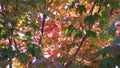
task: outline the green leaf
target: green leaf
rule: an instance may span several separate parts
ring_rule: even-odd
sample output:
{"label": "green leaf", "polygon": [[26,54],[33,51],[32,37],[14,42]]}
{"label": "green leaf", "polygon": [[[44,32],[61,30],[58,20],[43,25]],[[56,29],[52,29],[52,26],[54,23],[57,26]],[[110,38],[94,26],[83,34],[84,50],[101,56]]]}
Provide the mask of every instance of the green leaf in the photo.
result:
{"label": "green leaf", "polygon": [[110,58],[103,59],[99,64],[99,68],[113,68],[117,65],[116,64],[113,58],[109,57]]}
{"label": "green leaf", "polygon": [[75,6],[75,2],[73,1],[71,5],[70,4],[69,9],[71,9]]}
{"label": "green leaf", "polygon": [[39,29],[39,28],[36,24],[32,23],[28,25],[30,25],[30,27],[32,27],[34,29]]}
{"label": "green leaf", "polygon": [[40,0],[38,1],[45,5],[45,3],[46,5],[45,0]]}
{"label": "green leaf", "polygon": [[93,25],[94,21],[94,20],[93,16],[86,16],[86,18],[84,20],[85,23],[91,25]]}
{"label": "green leaf", "polygon": [[39,65],[41,65],[41,68],[45,68],[46,67],[46,63],[43,62]]}
{"label": "green leaf", "polygon": [[107,9],[100,14],[102,14],[101,19],[106,22],[109,22],[110,16],[109,15],[110,9]]}
{"label": "green leaf", "polygon": [[18,34],[14,34],[13,37],[19,39],[20,39],[20,36]]}
{"label": "green leaf", "polygon": [[17,24],[15,21],[11,20],[10,21],[13,27],[14,25],[14,28]]}
{"label": "green leaf", "polygon": [[99,27],[102,29],[106,29],[108,27],[108,23],[106,21],[102,20],[99,22]]}
{"label": "green leaf", "polygon": [[120,42],[120,36],[117,37],[112,41],[110,45],[114,47],[115,46],[119,46]]}
{"label": "green leaf", "polygon": [[78,5],[76,11],[77,13],[78,11],[81,15],[83,12],[86,12],[86,9],[84,5]]}
{"label": "green leaf", "polygon": [[32,35],[33,34],[29,31],[28,30],[25,34],[26,36],[31,37]]}
{"label": "green leaf", "polygon": [[70,68],[81,68],[80,65],[74,64],[72,64]]}
{"label": "green leaf", "polygon": [[41,53],[42,53],[40,47],[37,45],[33,44],[29,44],[27,45],[28,49],[27,52],[32,54],[32,56],[38,56],[38,58]]}
{"label": "green leaf", "polygon": [[7,25],[9,22],[12,26],[16,26],[17,22],[16,24],[16,21],[8,19],[5,19],[3,23],[2,21],[2,25],[7,27],[9,25]]}
{"label": "green leaf", "polygon": [[96,38],[96,32],[95,32],[88,30],[87,33],[88,37],[95,38]]}
{"label": "green leaf", "polygon": [[7,68],[5,67],[13,62],[6,60],[5,60],[4,61],[0,61],[0,67],[3,68]]}
{"label": "green leaf", "polygon": [[0,35],[0,39],[4,38],[4,39],[8,38],[8,33],[6,33],[2,32]]}
{"label": "green leaf", "polygon": [[28,62],[27,61],[31,58],[29,56],[24,53],[19,53],[18,56],[19,61],[22,63]]}
{"label": "green leaf", "polygon": [[82,66],[79,68],[94,68],[91,66]]}
{"label": "green leaf", "polygon": [[6,50],[8,58],[12,59],[12,57],[13,59],[16,53],[16,51],[13,51],[12,48],[9,48]]}
{"label": "green leaf", "polygon": [[114,37],[116,33],[116,29],[115,26],[112,26],[108,27],[106,31],[103,33],[107,34],[108,33]]}
{"label": "green leaf", "polygon": [[91,66],[83,66],[75,64],[73,64],[73,66],[72,64],[70,68],[94,68]]}
{"label": "green leaf", "polygon": [[76,31],[76,27],[75,29],[74,26],[72,24],[70,25],[66,28],[67,33],[68,32],[66,36],[63,38],[66,39],[72,36],[73,32]]}
{"label": "green leaf", "polygon": [[103,32],[105,33],[101,33],[101,37],[107,39],[105,40],[109,40],[111,38],[111,34],[108,32]]}
{"label": "green leaf", "polygon": [[92,16],[93,15],[87,16],[86,17],[84,20],[85,23],[91,25],[92,26],[93,25],[95,20],[97,20],[101,17],[96,13]]}
{"label": "green leaf", "polygon": [[6,20],[3,22],[2,21],[2,25],[5,26],[7,26],[5,25],[9,22]]}
{"label": "green leaf", "polygon": [[57,61],[60,62],[64,62],[68,59],[64,57],[60,57],[62,58],[58,58]]}
{"label": "green leaf", "polygon": [[120,1],[118,0],[114,1],[112,1],[111,6],[113,9],[120,9]]}
{"label": "green leaf", "polygon": [[106,47],[96,52],[95,54],[97,57],[101,55],[104,57],[108,54],[112,54],[113,52],[113,51],[110,47],[109,45],[108,47]]}
{"label": "green leaf", "polygon": [[75,34],[74,39],[78,38],[82,38],[82,33],[83,32],[79,31]]}
{"label": "green leaf", "polygon": [[1,48],[0,49],[1,54],[2,52],[2,57],[0,57],[0,61],[7,60],[8,59],[7,50],[8,49],[3,48],[5,49]]}
{"label": "green leaf", "polygon": [[99,20],[100,16],[100,15],[97,14],[99,13],[95,13],[93,16],[94,20]]}

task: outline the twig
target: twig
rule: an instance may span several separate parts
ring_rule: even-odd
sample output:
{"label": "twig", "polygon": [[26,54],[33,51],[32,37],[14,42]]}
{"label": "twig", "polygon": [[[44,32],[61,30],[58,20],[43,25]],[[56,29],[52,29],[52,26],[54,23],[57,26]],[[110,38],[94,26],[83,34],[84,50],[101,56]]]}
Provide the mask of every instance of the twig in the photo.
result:
{"label": "twig", "polygon": [[46,15],[46,14],[43,15],[42,26],[40,38],[39,43],[40,45],[41,43],[44,30],[45,23]]}
{"label": "twig", "polygon": [[98,11],[99,14],[101,10],[101,8],[102,6],[100,4]]}
{"label": "twig", "polygon": [[[77,50],[76,51],[73,56],[77,56],[76,55],[78,52],[83,43],[87,37],[87,35],[86,33],[79,45]],[[94,7],[96,3],[96,0],[95,1],[90,11],[90,15],[92,15]],[[89,29],[90,31],[92,27],[89,27]]]}
{"label": "twig", "polygon": [[113,14],[114,9],[112,8],[111,7],[110,14],[110,15],[114,15]]}
{"label": "twig", "polygon": [[95,0],[95,1],[92,7],[89,12],[90,14],[91,15],[92,15],[94,7],[97,1]]}
{"label": "twig", "polygon": [[[80,48],[85,40],[86,40],[88,34],[85,34],[85,35],[82,40],[78,46],[77,50],[76,51],[73,55],[74,56],[76,56],[78,52],[80,49]],[[96,3],[96,0],[95,1],[92,7],[89,12],[90,14],[91,15],[92,15],[94,7]],[[70,61],[66,66],[66,68],[69,68],[72,63],[72,61]],[[90,31],[92,27],[89,27],[89,29]]]}
{"label": "twig", "polygon": [[[12,45],[12,42],[13,38],[12,40],[13,31],[13,27],[12,25],[10,32],[8,40],[9,38],[9,47],[13,46]],[[9,65],[9,68],[12,68],[12,63]],[[11,62],[12,62],[12,59],[12,58],[8,60]]]}
{"label": "twig", "polygon": [[83,38],[79,45],[77,50],[76,51],[73,56],[76,56],[78,52],[80,49],[80,48],[85,40],[86,40],[87,36],[87,33]]}
{"label": "twig", "polygon": [[[52,3],[54,0],[51,0],[50,4],[46,7],[46,5],[45,3],[44,9],[45,11],[43,15],[42,24],[41,33],[39,41],[39,44],[41,44],[42,38],[44,32],[45,22],[46,16],[46,12],[48,8]],[[45,0],[45,2],[46,4],[46,0]]]}

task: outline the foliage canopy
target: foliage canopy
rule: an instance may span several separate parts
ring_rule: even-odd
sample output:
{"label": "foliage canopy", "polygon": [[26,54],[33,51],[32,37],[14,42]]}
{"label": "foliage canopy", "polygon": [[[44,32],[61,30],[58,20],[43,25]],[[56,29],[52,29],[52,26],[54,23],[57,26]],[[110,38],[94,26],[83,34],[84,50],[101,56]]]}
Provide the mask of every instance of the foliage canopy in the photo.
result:
{"label": "foliage canopy", "polygon": [[6,67],[7,64],[11,67],[20,68],[72,68],[115,68],[116,66],[120,67],[120,14],[119,16],[120,10],[120,0],[0,0],[0,67]]}

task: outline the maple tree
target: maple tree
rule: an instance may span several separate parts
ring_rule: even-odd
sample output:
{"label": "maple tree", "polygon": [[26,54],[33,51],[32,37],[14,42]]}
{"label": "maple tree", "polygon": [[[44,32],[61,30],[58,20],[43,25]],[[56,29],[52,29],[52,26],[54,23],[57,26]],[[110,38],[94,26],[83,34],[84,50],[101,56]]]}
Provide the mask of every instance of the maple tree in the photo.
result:
{"label": "maple tree", "polygon": [[120,20],[120,1],[118,0],[10,0],[0,0],[0,67],[6,67],[8,64],[10,68],[65,68],[115,68],[116,66],[120,67],[120,62],[119,58],[120,54],[120,48],[119,44],[120,36],[120,28],[119,24]]}

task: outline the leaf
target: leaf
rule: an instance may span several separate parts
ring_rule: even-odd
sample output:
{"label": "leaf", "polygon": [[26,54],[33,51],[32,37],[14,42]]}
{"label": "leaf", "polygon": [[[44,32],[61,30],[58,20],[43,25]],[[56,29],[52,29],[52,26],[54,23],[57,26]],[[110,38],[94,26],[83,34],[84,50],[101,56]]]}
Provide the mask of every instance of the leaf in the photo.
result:
{"label": "leaf", "polygon": [[83,32],[79,31],[75,34],[74,39],[78,38],[82,38],[82,33]]}
{"label": "leaf", "polygon": [[39,46],[34,44],[29,44],[27,45],[28,49],[27,52],[32,54],[32,56],[36,56],[39,57],[41,53],[41,50]]}
{"label": "leaf", "polygon": [[65,39],[66,39],[72,36],[73,32],[77,29],[75,28],[74,27],[72,24],[70,25],[66,28],[68,33],[67,34],[64,38]]}
{"label": "leaf", "polygon": [[65,62],[67,58],[63,57],[61,57],[56,60],[59,62]]}
{"label": "leaf", "polygon": [[102,14],[101,19],[105,21],[105,22],[109,22],[110,17],[108,13],[110,12],[110,9],[107,9],[100,14]]}
{"label": "leaf", "polygon": [[100,15],[97,14],[99,13],[95,13],[93,16],[94,20],[99,20],[100,16]]}
{"label": "leaf", "polygon": [[7,50],[6,48],[7,55],[9,59],[15,58],[14,57],[16,53],[16,51],[13,51],[12,48],[8,48]]}
{"label": "leaf", "polygon": [[73,66],[72,64],[70,68],[94,68],[91,66],[83,66],[75,64],[73,64]]}
{"label": "leaf", "polygon": [[24,53],[19,53],[18,56],[17,56],[20,62],[23,63],[27,62],[30,58],[29,56]]}
{"label": "leaf", "polygon": [[106,38],[104,39],[109,40],[111,38],[111,34],[108,32],[103,32],[105,33],[101,33],[101,38]]}
{"label": "leaf", "polygon": [[45,0],[40,0],[38,1],[45,5],[46,4]]}
{"label": "leaf", "polygon": [[8,33],[6,32],[5,34],[4,32],[0,34],[0,39],[4,38],[4,39],[8,38]]}
{"label": "leaf", "polygon": [[59,63],[54,61],[53,63],[55,67],[56,68],[66,68],[64,66],[59,64]]}
{"label": "leaf", "polygon": [[107,33],[113,36],[114,37],[116,33],[116,29],[117,31],[116,26],[119,22],[120,20],[120,16],[119,14],[109,27],[105,30],[104,34],[106,35]]}
{"label": "leaf", "polygon": [[116,33],[116,28],[114,27],[110,27],[105,31],[109,33],[114,37]]}
{"label": "leaf", "polygon": [[76,11],[77,13],[78,11],[81,15],[83,12],[86,12],[86,9],[84,5],[78,5]]}
{"label": "leaf", "polygon": [[11,20],[8,22],[11,22],[12,26],[14,26],[14,28],[17,24],[16,21]]}
{"label": "leaf", "polygon": [[99,68],[114,68],[116,65],[113,58],[109,57],[110,58],[106,58],[102,60],[99,64]]}
{"label": "leaf", "polygon": [[5,25],[9,22],[6,20],[3,22],[1,22],[3,26],[7,26]]}
{"label": "leaf", "polygon": [[4,68],[8,65],[12,63],[13,62],[11,62],[7,60],[3,60],[5,61],[0,61],[0,67]]}
{"label": "leaf", "polygon": [[91,66],[82,66],[79,68],[94,68]]}
{"label": "leaf", "polygon": [[43,62],[39,65],[41,65],[41,68],[45,68],[46,67],[46,63]]}
{"label": "leaf", "polygon": [[87,32],[87,36],[92,40],[93,40],[95,43],[97,39],[96,35],[96,32],[95,32],[88,30]]}
{"label": "leaf", "polygon": [[107,33],[113,36],[114,37],[116,33],[116,29],[115,26],[112,26],[108,27],[104,33],[106,36]]}
{"label": "leaf", "polygon": [[102,29],[106,29],[108,27],[108,23],[106,21],[102,20],[99,22],[99,27]]}
{"label": "leaf", "polygon": [[32,23],[28,25],[30,25],[33,29],[39,29],[39,28],[36,24]]}
{"label": "leaf", "polygon": [[94,21],[99,19],[100,17],[96,12],[94,15],[90,15],[85,17],[84,21],[87,25],[88,24],[92,26],[94,23]]}
{"label": "leaf", "polygon": [[110,47],[109,45],[108,47],[106,47],[100,50],[95,53],[96,57],[100,56],[101,54],[104,58],[107,54],[112,54],[113,52],[113,51]]}
{"label": "leaf", "polygon": [[93,25],[94,21],[94,20],[93,16],[86,16],[86,18],[84,20],[85,23],[91,25]]}
{"label": "leaf", "polygon": [[28,31],[24,34],[28,37],[32,37],[33,36],[31,32],[29,31]]}
{"label": "leaf", "polygon": [[18,34],[14,34],[13,37],[19,39],[20,39],[20,36]]}
{"label": "leaf", "polygon": [[96,32],[95,32],[88,30],[87,32],[87,36],[91,38],[91,39],[96,38]]}
{"label": "leaf", "polygon": [[114,47],[115,46],[119,46],[120,44],[120,36],[116,37],[111,43],[110,46]]}
{"label": "leaf", "polygon": [[111,2],[111,7],[115,9],[120,9],[120,1],[118,0],[114,1]]}
{"label": "leaf", "polygon": [[72,64],[70,68],[81,68],[80,65],[74,64]]}
{"label": "leaf", "polygon": [[71,5],[69,5],[69,9],[71,9],[75,6],[75,2],[73,1]]}

